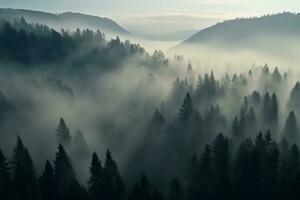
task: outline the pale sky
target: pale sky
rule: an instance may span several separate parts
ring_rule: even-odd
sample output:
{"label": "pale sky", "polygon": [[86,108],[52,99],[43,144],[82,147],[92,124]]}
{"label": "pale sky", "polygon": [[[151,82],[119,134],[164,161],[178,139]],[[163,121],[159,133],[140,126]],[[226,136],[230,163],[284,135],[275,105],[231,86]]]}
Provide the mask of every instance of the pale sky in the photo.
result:
{"label": "pale sky", "polygon": [[152,34],[156,32],[164,33],[176,31],[199,29],[213,24],[221,20],[242,17],[256,16],[281,12],[285,11],[296,12],[300,12],[300,0],[85,0],[81,1],[77,0],[0,0],[0,7],[20,8],[45,11],[55,13],[59,13],[69,11],[78,12],[108,17],[113,19],[128,30],[138,31],[144,33],[148,33]]}

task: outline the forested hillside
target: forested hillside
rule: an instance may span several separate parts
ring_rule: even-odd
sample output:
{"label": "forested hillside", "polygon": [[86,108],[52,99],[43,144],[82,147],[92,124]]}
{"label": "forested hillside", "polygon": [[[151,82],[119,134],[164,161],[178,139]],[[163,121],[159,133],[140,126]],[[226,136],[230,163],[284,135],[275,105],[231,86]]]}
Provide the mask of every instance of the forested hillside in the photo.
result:
{"label": "forested hillside", "polygon": [[157,50],[150,54],[137,44],[127,41],[123,42],[118,38],[107,41],[101,31],[79,30],[72,32],[65,31],[57,32],[43,25],[28,24],[23,18],[12,23],[2,20],[0,24],[0,188],[0,199],[22,199],[26,200],[45,199],[67,200],[71,199],[142,200],[251,199],[270,199],[290,200],[300,198],[299,188],[300,184],[299,146],[300,87],[298,70],[266,65],[245,65],[237,71],[232,69],[222,70],[210,65],[195,64],[178,55],[167,59],[162,51]]}

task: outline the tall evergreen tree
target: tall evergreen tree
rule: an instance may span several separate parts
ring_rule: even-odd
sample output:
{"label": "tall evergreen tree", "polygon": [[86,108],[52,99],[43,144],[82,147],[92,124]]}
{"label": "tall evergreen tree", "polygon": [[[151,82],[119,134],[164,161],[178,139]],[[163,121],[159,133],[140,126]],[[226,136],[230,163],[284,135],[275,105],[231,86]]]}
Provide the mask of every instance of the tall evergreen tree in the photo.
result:
{"label": "tall evergreen tree", "polygon": [[104,196],[103,189],[104,185],[103,169],[101,163],[101,161],[99,160],[97,155],[95,151],[92,156],[92,160],[90,168],[90,177],[88,183],[89,192],[92,200],[98,200],[103,199],[103,194]]}
{"label": "tall evergreen tree", "polygon": [[75,176],[74,170],[69,157],[63,146],[60,144],[58,148],[58,150],[55,156],[54,165],[54,174],[56,189],[56,198],[60,200],[71,199],[78,199],[79,197],[78,195],[81,190],[80,186]]}
{"label": "tall evergreen tree", "polygon": [[296,117],[294,111],[291,111],[289,114],[288,118],[287,118],[283,132],[284,136],[286,137],[288,141],[292,141],[297,140],[299,136],[298,137],[299,131],[298,129]]}
{"label": "tall evergreen tree", "polygon": [[56,130],[57,139],[59,144],[66,145],[70,145],[71,141],[71,138],[70,131],[63,118],[60,118],[59,124],[57,129]]}
{"label": "tall evergreen tree", "polygon": [[192,114],[193,110],[193,106],[192,99],[189,93],[187,93],[185,97],[184,101],[181,106],[179,114],[179,118],[181,122],[185,122],[189,119]]}
{"label": "tall evergreen tree", "polygon": [[105,162],[103,170],[104,182],[105,187],[104,192],[104,199],[109,200],[119,200],[123,198],[124,197],[125,187],[116,162],[112,157],[111,152],[107,149]]}
{"label": "tall evergreen tree", "polygon": [[216,196],[214,197],[217,198],[230,199],[231,190],[230,181],[230,161],[229,142],[227,137],[226,139],[222,133],[221,133],[214,139],[212,149],[212,178],[214,190]]}
{"label": "tall evergreen tree", "polygon": [[54,172],[53,168],[49,160],[47,160],[45,166],[44,170],[40,178],[39,179],[39,185],[38,189],[39,189],[38,195],[39,199],[44,200],[54,200],[55,198],[55,188]]}
{"label": "tall evergreen tree", "polygon": [[270,107],[271,116],[270,114],[271,120],[271,126],[273,127],[271,127],[273,131],[277,130],[278,120],[279,116],[278,115],[278,106],[277,97],[275,93],[273,93],[271,99],[271,109]]}
{"label": "tall evergreen tree", "polygon": [[1,150],[0,151],[0,199],[4,199],[3,200],[7,199],[11,199],[12,197],[12,190],[11,192],[12,186],[11,177],[9,164],[7,159]]}
{"label": "tall evergreen tree", "polygon": [[16,145],[13,150],[12,163],[12,178],[15,198],[17,199],[21,199],[28,200],[36,199],[36,173],[34,167],[33,162],[28,150],[27,149],[23,144],[22,140],[18,135],[17,137],[17,141]]}
{"label": "tall evergreen tree", "polygon": [[249,199],[249,200],[254,198],[253,193],[253,185],[256,185],[253,174],[254,173],[253,168],[253,152],[254,146],[251,139],[246,139],[245,141],[241,143],[237,151],[234,163],[233,173],[234,177],[234,181],[235,195],[237,199]]}
{"label": "tall evergreen tree", "polygon": [[184,200],[185,198],[184,199],[184,194],[183,189],[181,183],[178,178],[175,178],[171,181],[170,186],[170,187],[168,195],[168,200]]}
{"label": "tall evergreen tree", "polygon": [[87,158],[89,154],[89,149],[83,133],[81,130],[77,130],[73,138],[72,145],[72,155],[78,159],[82,160],[83,159]]}

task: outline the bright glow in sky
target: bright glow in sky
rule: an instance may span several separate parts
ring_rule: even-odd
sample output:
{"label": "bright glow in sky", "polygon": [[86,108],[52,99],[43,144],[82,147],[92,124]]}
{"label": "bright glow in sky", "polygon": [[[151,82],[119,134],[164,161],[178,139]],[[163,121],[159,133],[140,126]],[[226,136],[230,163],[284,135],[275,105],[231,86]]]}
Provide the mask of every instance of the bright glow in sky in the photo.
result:
{"label": "bright glow in sky", "polygon": [[239,17],[245,17],[276,13],[285,11],[296,12],[300,12],[300,0],[0,0],[0,6],[4,7],[30,9],[59,13],[69,11],[91,14],[109,17],[115,20],[127,29],[146,33],[178,31],[195,29],[199,29],[213,24],[221,20]]}

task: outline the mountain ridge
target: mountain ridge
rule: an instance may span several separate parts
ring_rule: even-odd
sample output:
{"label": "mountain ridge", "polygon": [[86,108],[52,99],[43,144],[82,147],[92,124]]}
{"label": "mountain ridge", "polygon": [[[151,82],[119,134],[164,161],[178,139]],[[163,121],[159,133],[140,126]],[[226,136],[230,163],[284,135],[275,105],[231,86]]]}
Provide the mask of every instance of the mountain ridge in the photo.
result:
{"label": "mountain ridge", "polygon": [[35,23],[44,24],[58,30],[63,28],[68,29],[74,30],[77,28],[84,29],[86,28],[96,30],[98,29],[103,32],[108,34],[119,35],[131,35],[128,31],[113,20],[109,18],[105,17],[99,17],[99,16],[80,13],[75,12],[53,13],[41,11],[22,9],[4,8],[0,8],[0,17],[8,20],[12,20],[18,18],[24,17],[25,20],[31,23]]}

